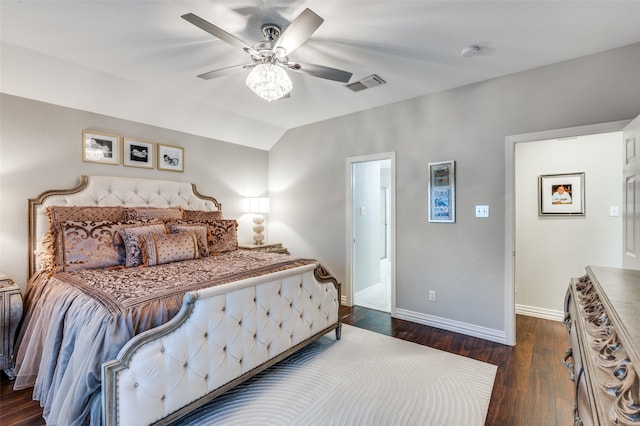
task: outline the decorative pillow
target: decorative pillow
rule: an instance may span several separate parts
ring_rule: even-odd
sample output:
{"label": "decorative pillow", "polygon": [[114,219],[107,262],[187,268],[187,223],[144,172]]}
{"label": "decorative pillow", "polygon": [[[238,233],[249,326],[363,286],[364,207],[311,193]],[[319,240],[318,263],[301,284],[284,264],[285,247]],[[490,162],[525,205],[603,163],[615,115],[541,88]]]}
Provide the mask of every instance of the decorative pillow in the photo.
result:
{"label": "decorative pillow", "polygon": [[169,232],[174,233],[181,232],[190,231],[195,233],[198,240],[198,248],[200,257],[205,257],[209,256],[208,241],[208,229],[206,225],[192,224],[181,224],[170,223],[168,226]]}
{"label": "decorative pillow", "polygon": [[209,254],[238,250],[237,231],[238,224],[236,220],[224,219],[208,223],[210,235],[209,246]]}
{"label": "decorative pillow", "polygon": [[136,220],[159,219],[165,222],[178,220],[184,218],[184,214],[182,208],[178,207],[161,208],[149,207],[138,207],[134,208],[125,208],[125,216],[126,220]]}
{"label": "decorative pillow", "polygon": [[210,221],[219,220],[223,219],[222,211],[210,211],[188,210],[184,210],[185,215],[184,219],[192,221]]}
{"label": "decorative pillow", "polygon": [[164,224],[153,224],[149,225],[122,229],[119,232],[124,242],[126,256],[125,267],[134,267],[139,266],[143,263],[143,259],[140,244],[141,235],[146,234],[166,234],[166,228]]}
{"label": "decorative pillow", "polygon": [[58,272],[55,257],[55,238],[52,232],[47,232],[39,242],[35,252],[37,261],[41,269],[51,274]]}
{"label": "decorative pillow", "polygon": [[125,264],[125,253],[124,244],[116,244],[116,237],[124,225],[123,222],[99,221],[66,221],[61,224],[62,243],[64,263],[61,268],[66,271],[111,267]]}
{"label": "decorative pillow", "polygon": [[194,232],[190,231],[167,234],[143,234],[140,236],[141,248],[143,256],[144,266],[153,266],[168,263],[199,258],[198,238]]}
{"label": "decorative pillow", "polygon": [[123,221],[125,218],[125,208],[120,206],[110,207],[86,206],[49,206],[46,210],[50,235],[45,238],[54,240],[52,245],[50,240],[43,248],[52,249],[51,253],[40,253],[42,259],[46,259],[45,264],[41,263],[41,267],[46,269],[52,272],[63,271],[65,263],[64,258],[63,237],[61,227],[61,223],[69,221],[107,221],[112,222]]}
{"label": "decorative pillow", "polygon": [[125,220],[125,208],[120,206],[110,207],[84,206],[50,206],[46,208],[50,227],[53,225],[68,221],[109,221],[113,222]]}

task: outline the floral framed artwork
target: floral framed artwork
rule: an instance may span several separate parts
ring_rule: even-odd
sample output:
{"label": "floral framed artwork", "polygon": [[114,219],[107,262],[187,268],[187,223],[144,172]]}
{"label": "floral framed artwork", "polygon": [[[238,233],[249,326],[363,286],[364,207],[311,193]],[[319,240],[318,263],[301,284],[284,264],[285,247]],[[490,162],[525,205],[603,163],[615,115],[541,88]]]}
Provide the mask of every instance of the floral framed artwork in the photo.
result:
{"label": "floral framed artwork", "polygon": [[574,215],[585,215],[585,172],[573,173],[547,175],[540,175],[538,184],[539,190],[539,216],[555,215],[559,216]]}
{"label": "floral framed artwork", "polygon": [[169,145],[158,144],[158,170],[165,170],[181,172],[185,171],[184,170],[184,150],[182,147],[178,147]]}
{"label": "floral framed artwork", "polygon": [[154,168],[154,143],[125,137],[123,140],[123,145],[124,157],[123,162],[124,166],[147,168]]}
{"label": "floral framed artwork", "polygon": [[83,130],[82,145],[82,159],[86,162],[93,162],[105,164],[118,165],[120,164],[120,153],[119,136],[88,130]]}
{"label": "floral framed artwork", "polygon": [[443,161],[441,162],[428,163],[429,174],[428,193],[428,218],[429,222],[434,222],[455,223],[455,161]]}

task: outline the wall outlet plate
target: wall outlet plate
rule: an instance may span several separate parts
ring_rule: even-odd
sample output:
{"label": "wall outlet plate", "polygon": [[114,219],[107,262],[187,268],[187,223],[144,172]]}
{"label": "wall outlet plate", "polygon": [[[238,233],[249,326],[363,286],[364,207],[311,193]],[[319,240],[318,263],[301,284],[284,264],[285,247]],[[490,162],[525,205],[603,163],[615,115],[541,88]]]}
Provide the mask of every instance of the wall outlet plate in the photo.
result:
{"label": "wall outlet plate", "polygon": [[489,216],[489,206],[487,205],[476,205],[475,208],[475,216],[477,217],[488,218]]}

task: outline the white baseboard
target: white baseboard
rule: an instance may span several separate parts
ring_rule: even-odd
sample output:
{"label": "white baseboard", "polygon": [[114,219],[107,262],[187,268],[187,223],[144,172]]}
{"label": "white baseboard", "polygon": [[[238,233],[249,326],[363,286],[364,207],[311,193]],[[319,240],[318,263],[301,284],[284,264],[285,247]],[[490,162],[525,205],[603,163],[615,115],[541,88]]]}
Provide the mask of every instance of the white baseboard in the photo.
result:
{"label": "white baseboard", "polygon": [[505,332],[501,330],[492,329],[467,323],[457,321],[430,315],[397,308],[393,317],[421,324],[471,336],[503,344],[506,344]]}
{"label": "white baseboard", "polygon": [[556,321],[564,321],[564,312],[560,311],[543,308],[524,305],[516,304],[515,309],[516,314],[524,315],[534,317]]}

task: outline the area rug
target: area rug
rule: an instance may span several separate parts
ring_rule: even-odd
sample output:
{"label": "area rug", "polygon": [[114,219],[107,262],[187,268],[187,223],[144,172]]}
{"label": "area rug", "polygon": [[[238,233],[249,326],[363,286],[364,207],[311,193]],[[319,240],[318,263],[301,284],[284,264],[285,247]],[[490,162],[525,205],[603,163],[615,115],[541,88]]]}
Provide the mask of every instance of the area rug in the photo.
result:
{"label": "area rug", "polygon": [[343,324],[342,340],[336,341],[333,331],[302,350],[207,404],[175,424],[183,426],[228,425],[484,425],[497,368],[493,365]]}

